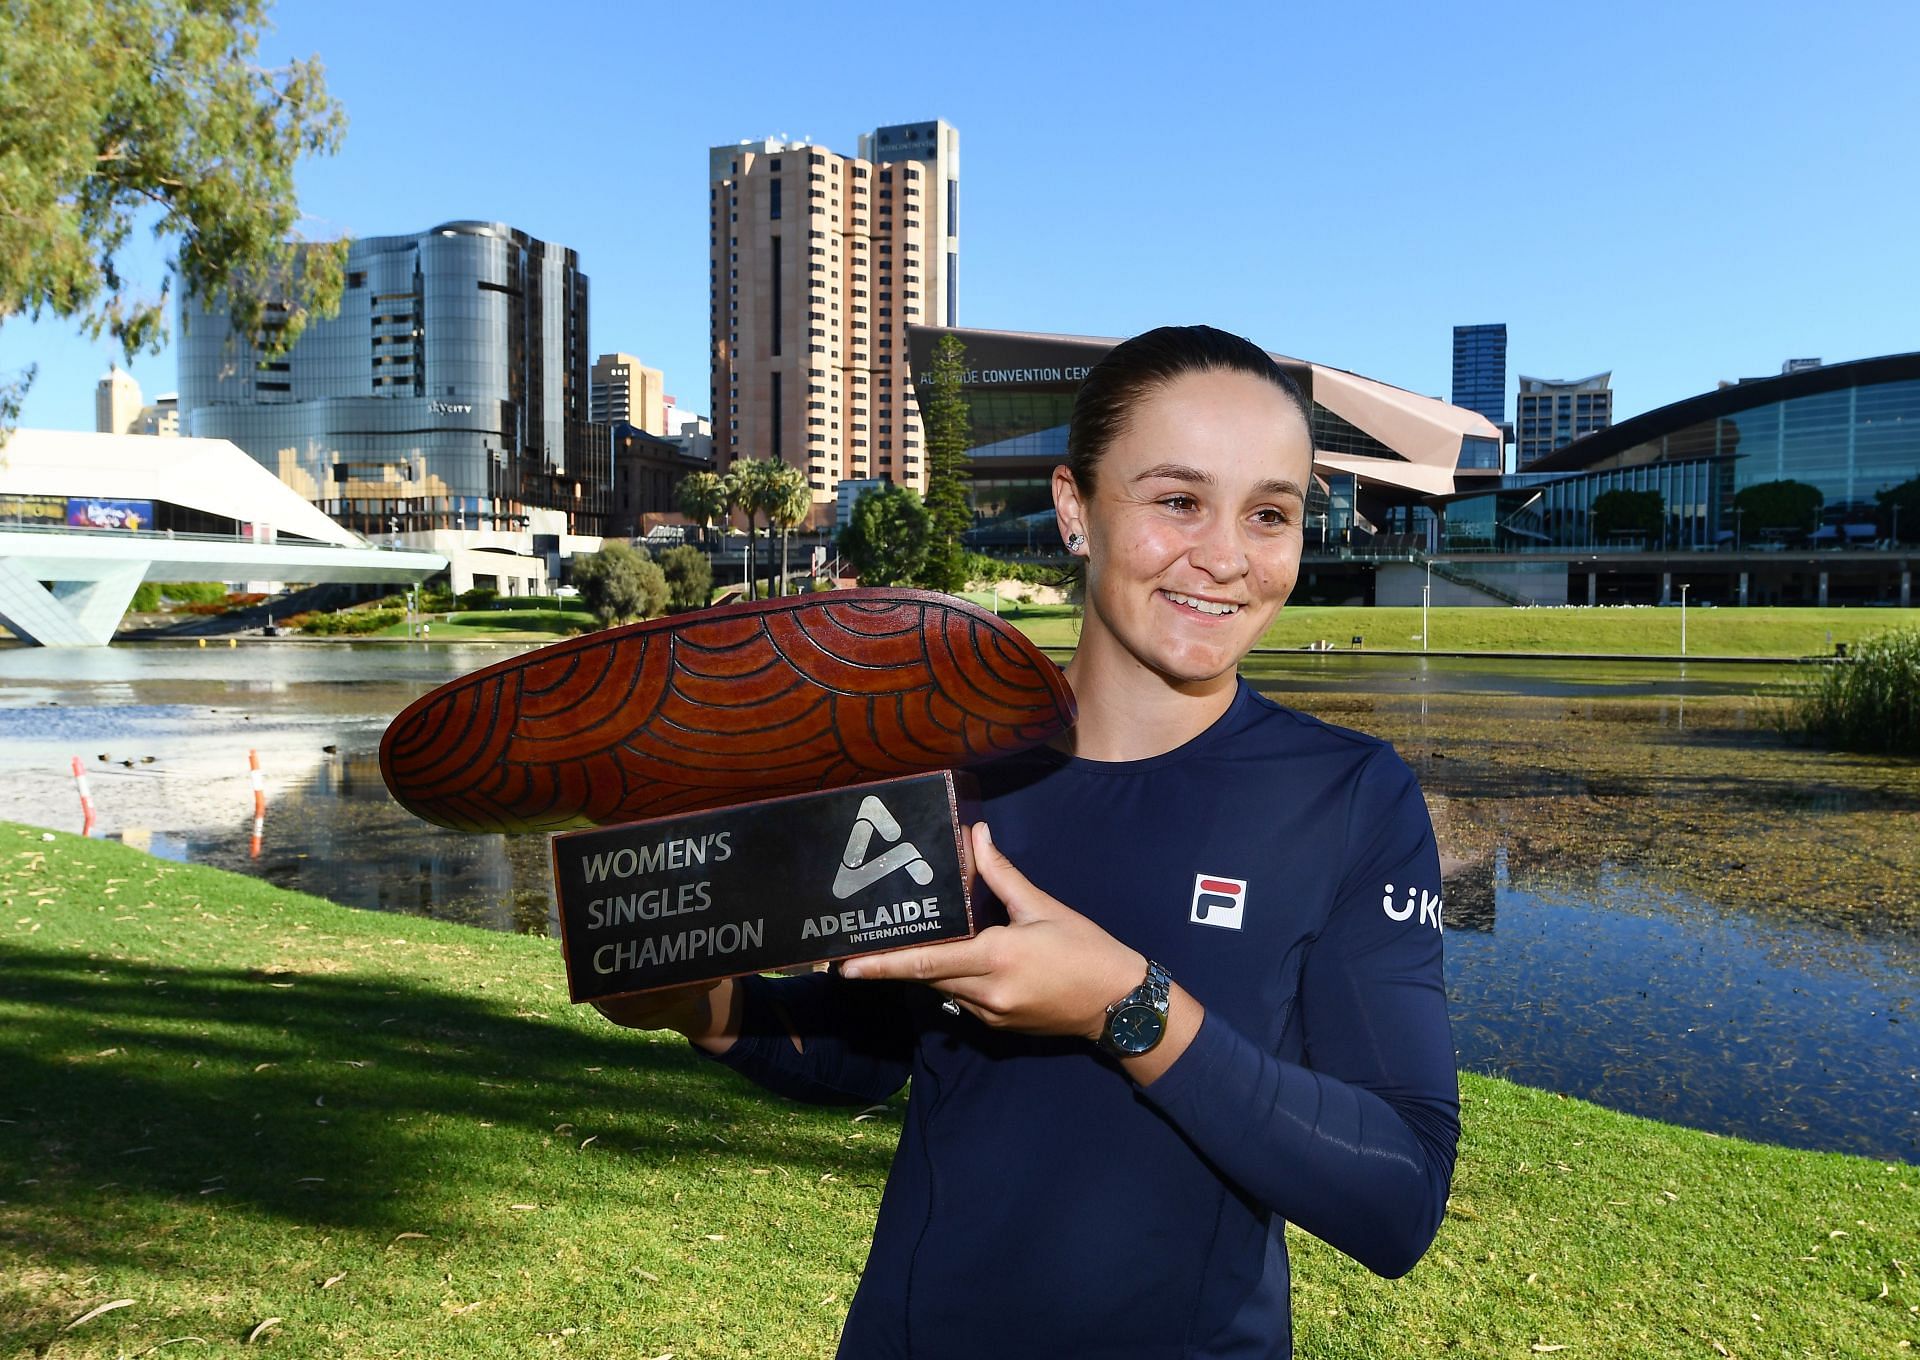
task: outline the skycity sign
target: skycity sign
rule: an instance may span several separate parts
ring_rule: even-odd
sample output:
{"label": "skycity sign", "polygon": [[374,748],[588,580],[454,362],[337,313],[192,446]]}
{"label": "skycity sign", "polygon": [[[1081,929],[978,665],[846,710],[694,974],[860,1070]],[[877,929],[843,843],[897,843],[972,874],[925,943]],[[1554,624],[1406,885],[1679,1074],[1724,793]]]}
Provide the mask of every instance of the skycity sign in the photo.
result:
{"label": "skycity sign", "polygon": [[474,406],[470,403],[459,403],[436,400],[430,402],[430,410],[435,414],[471,414]]}

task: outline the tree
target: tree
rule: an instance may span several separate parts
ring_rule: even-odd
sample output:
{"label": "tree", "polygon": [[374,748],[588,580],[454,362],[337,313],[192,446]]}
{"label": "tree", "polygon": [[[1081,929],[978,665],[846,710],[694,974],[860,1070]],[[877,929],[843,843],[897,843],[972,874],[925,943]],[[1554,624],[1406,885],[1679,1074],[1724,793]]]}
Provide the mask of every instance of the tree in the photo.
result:
{"label": "tree", "polygon": [[1735,495],[1734,505],[1742,514],[1744,534],[1749,537],[1767,532],[1809,534],[1815,530],[1824,498],[1819,489],[1803,482],[1787,479],[1749,485]]}
{"label": "tree", "polygon": [[606,627],[663,614],[668,600],[668,584],[660,566],[652,561],[646,551],[618,541],[609,541],[597,553],[575,560],[572,577],[582,599]]}
{"label": "tree", "polygon": [[936,343],[929,371],[916,377],[916,388],[926,439],[927,490],[925,504],[932,521],[927,559],[917,578],[919,583],[930,589],[952,592],[960,590],[966,581],[964,535],[973,526],[964,472],[971,442],[969,412],[962,394],[966,371],[965,347],[958,338],[947,334]]}
{"label": "tree", "polygon": [[839,533],[838,547],[864,586],[895,586],[921,579],[931,536],[931,516],[916,494],[907,488],[891,483],[863,492],[852,508],[848,526]]}
{"label": "tree", "polygon": [[777,526],[780,531],[781,550],[779,573],[780,591],[784,595],[786,582],[788,534],[808,517],[813,507],[812,491],[805,475],[800,469],[783,464],[774,476],[780,494],[769,501],[770,527]]}
{"label": "tree", "polygon": [[731,507],[726,484],[723,478],[712,472],[700,471],[689,474],[681,480],[677,489],[677,504],[682,514],[705,530],[726,518]]}
{"label": "tree", "polygon": [[703,607],[710,601],[712,589],[712,566],[705,553],[690,545],[682,544],[668,549],[661,555],[660,564],[667,585],[669,605],[677,611]]}
{"label": "tree", "polygon": [[[254,59],[269,0],[17,0],[6,6],[7,36],[0,43],[0,323],[18,314],[74,319],[89,337],[112,336],[131,357],[160,348],[172,282],[199,296],[227,295],[239,334],[256,339],[269,356],[289,348],[312,316],[331,314],[339,305],[346,243],[305,247],[291,238],[298,219],[293,166],[306,153],[335,151],[345,127],[344,113],[327,92],[318,59],[263,70]],[[121,271],[121,252],[134,229],[174,241],[169,283],[145,297]],[[17,404],[33,374],[0,389],[0,414]]]}
{"label": "tree", "polygon": [[1916,476],[1894,486],[1875,492],[1877,502],[1883,510],[1889,512],[1888,536],[1895,541],[1920,534],[1920,476]]}
{"label": "tree", "polygon": [[759,516],[766,515],[771,528],[772,520],[771,511],[784,494],[782,470],[786,465],[777,459],[735,461],[728,473],[731,502],[746,515],[748,530],[748,598],[755,598],[759,591],[759,569],[756,534]]}
{"label": "tree", "polygon": [[1665,520],[1664,499],[1659,491],[1610,490],[1597,496],[1591,506],[1593,534],[1596,541],[1603,541],[1616,535],[1638,534],[1650,542],[1658,542],[1662,536]]}

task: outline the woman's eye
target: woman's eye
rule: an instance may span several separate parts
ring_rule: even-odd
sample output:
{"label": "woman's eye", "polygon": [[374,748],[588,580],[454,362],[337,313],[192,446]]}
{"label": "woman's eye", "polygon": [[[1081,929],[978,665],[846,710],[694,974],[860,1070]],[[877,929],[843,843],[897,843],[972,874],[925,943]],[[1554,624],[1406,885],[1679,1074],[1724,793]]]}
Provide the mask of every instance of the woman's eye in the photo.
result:
{"label": "woman's eye", "polygon": [[1161,498],[1161,503],[1169,509],[1182,512],[1194,509],[1197,505],[1196,499],[1188,495],[1173,495]]}
{"label": "woman's eye", "polygon": [[1269,527],[1283,527],[1291,522],[1291,517],[1281,510],[1271,507],[1266,507],[1256,512],[1256,519],[1263,525]]}

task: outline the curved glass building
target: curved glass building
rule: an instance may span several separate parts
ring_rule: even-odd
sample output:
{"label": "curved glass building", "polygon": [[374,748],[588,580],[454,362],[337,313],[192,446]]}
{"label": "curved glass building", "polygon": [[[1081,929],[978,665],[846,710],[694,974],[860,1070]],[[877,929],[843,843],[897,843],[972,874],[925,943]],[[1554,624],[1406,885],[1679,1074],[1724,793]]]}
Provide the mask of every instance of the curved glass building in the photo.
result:
{"label": "curved glass building", "polygon": [[[1893,488],[1920,478],[1920,352],[1827,365],[1729,385],[1611,426],[1539,459],[1495,493],[1455,498],[1446,505],[1443,547],[1455,551],[1599,550],[1640,547],[1685,550],[1887,544],[1920,539],[1920,524],[1897,524]],[[1822,495],[1818,517],[1802,531],[1748,526],[1737,498],[1749,487],[1780,480],[1806,483]],[[1614,536],[1591,513],[1596,498],[1613,489],[1659,493],[1666,523],[1658,535]]]}
{"label": "curved glass building", "polygon": [[588,282],[574,253],[498,223],[456,220],[417,234],[356,239],[349,248],[345,293],[337,316],[313,322],[287,354],[264,360],[218,306],[183,297],[178,340],[181,416],[194,436],[230,439],[341,524],[369,536],[447,530],[493,530],[598,535],[609,505],[612,449],[608,428],[589,426]]}
{"label": "curved glass building", "polygon": [[[1568,563],[1569,597],[1578,601],[1671,599],[1678,583],[1691,583],[1695,598],[1734,603],[1912,602],[1910,544],[1920,541],[1920,517],[1910,509],[1920,497],[1920,352],[1817,366],[1796,365],[1779,376],[1724,384],[1712,392],[1656,409],[1570,443],[1488,489],[1438,499],[1438,555],[1478,555],[1483,562],[1561,559]],[[1781,482],[1802,483],[1808,512],[1789,523],[1763,511],[1748,489]],[[1601,498],[1612,492],[1632,492],[1655,513],[1627,527],[1605,512]]]}

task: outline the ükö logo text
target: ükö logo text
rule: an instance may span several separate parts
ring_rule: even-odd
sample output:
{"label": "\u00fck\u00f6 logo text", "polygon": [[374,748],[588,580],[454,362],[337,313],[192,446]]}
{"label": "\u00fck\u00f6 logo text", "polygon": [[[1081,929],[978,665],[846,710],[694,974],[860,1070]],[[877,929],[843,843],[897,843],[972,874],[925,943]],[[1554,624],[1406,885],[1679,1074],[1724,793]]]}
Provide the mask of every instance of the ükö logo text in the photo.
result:
{"label": "\u00fck\u00f6 logo text", "polygon": [[1411,920],[1418,912],[1419,924],[1430,925],[1437,930],[1442,929],[1442,912],[1443,904],[1441,895],[1408,885],[1402,897],[1396,897],[1394,884],[1389,883],[1384,886],[1382,902],[1384,912],[1392,920],[1399,922]]}

